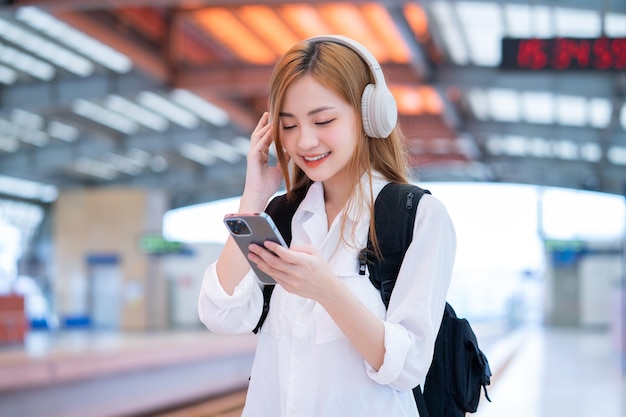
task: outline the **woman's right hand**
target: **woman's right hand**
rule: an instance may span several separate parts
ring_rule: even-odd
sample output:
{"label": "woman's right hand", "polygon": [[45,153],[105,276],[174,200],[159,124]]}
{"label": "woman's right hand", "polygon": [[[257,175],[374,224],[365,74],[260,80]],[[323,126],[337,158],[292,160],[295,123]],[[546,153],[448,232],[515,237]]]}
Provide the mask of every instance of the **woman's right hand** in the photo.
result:
{"label": "woman's right hand", "polygon": [[269,112],[264,112],[253,132],[252,131],[250,149],[247,159],[247,167],[244,191],[242,197],[240,211],[262,211],[270,197],[277,191],[283,179],[283,176],[279,166],[269,166],[269,149],[272,142],[272,132],[273,127],[269,119]]}

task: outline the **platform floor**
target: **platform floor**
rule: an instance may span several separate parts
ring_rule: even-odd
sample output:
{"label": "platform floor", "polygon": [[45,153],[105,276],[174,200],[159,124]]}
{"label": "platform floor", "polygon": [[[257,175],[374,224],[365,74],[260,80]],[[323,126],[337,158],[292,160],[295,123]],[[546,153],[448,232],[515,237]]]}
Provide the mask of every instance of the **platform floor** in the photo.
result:
{"label": "platform floor", "polygon": [[556,417],[560,416],[575,417],[626,417],[626,377],[622,371],[623,364],[615,342],[607,331],[588,331],[572,328],[533,327],[524,331],[517,353],[498,375],[489,391],[492,403],[482,400],[474,417]]}
{"label": "platform floor", "polygon": [[[233,388],[245,386],[255,341],[251,336],[220,336],[201,331],[158,334],[65,334],[52,337],[33,335],[23,347],[0,348],[0,415],[15,417],[120,417],[134,415],[159,415],[158,410],[165,410],[177,403],[205,397]],[[513,332],[489,331],[477,326],[483,349],[489,358],[494,375],[489,391],[493,403],[482,399],[477,413],[467,415],[477,417],[626,417],[626,377],[622,370],[623,364],[614,339],[606,331],[586,331],[574,328],[522,326]],[[109,404],[126,403],[131,408],[90,407],[89,398]],[[152,409],[154,413],[136,413],[141,409]],[[160,402],[154,402],[151,398],[156,391]]]}

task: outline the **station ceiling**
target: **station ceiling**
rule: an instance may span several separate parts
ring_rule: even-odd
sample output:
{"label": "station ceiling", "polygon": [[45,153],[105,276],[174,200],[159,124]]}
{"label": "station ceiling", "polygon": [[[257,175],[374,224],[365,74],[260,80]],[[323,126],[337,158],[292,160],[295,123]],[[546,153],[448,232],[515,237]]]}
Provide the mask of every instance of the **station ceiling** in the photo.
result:
{"label": "station ceiling", "polygon": [[[623,194],[626,184],[626,2],[621,0],[399,1],[336,1],[150,0],[26,0],[0,2],[0,185],[12,178],[35,181],[61,188],[127,185],[167,189],[173,208],[241,194],[249,135],[267,105],[267,86],[274,61],[298,40],[326,32],[350,36],[367,46],[381,63],[399,106],[401,126],[407,137],[412,166],[423,181],[490,181],[545,185]],[[517,68],[504,68],[502,38],[551,41],[562,38],[570,41],[561,45],[559,65],[542,64],[540,57],[552,51],[528,41],[525,48],[539,47],[540,51],[512,58]]]}

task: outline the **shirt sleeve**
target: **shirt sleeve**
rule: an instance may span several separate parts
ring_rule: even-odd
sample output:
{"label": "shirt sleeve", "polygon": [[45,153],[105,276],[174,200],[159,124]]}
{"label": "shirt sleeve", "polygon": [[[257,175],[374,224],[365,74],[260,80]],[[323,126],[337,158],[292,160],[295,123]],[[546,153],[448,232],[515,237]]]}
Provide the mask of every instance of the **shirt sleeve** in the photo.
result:
{"label": "shirt sleeve", "polygon": [[369,377],[381,384],[387,384],[398,390],[409,390],[424,382],[432,360],[435,340],[440,326],[452,273],[456,249],[456,234],[453,224],[445,207],[440,201],[431,195],[426,194],[422,198],[418,206],[412,241],[408,248],[401,266],[391,298],[384,323],[385,330],[384,343],[386,350],[382,366],[376,371],[368,365],[367,370]]}
{"label": "shirt sleeve", "polygon": [[258,322],[262,311],[263,301],[262,291],[252,270],[248,273],[236,287],[232,295],[226,293],[220,283],[217,273],[215,262],[206,269],[203,278],[198,301],[198,311],[201,322],[210,330],[216,333],[234,334],[251,332]]}

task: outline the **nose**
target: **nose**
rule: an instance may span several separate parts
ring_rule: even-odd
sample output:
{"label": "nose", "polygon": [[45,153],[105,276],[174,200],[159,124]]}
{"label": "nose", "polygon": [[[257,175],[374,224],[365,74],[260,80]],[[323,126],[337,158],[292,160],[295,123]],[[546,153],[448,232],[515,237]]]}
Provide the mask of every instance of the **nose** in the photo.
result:
{"label": "nose", "polygon": [[319,142],[318,138],[314,129],[303,127],[301,127],[297,142],[299,148],[304,151],[308,150],[313,149],[318,146]]}

